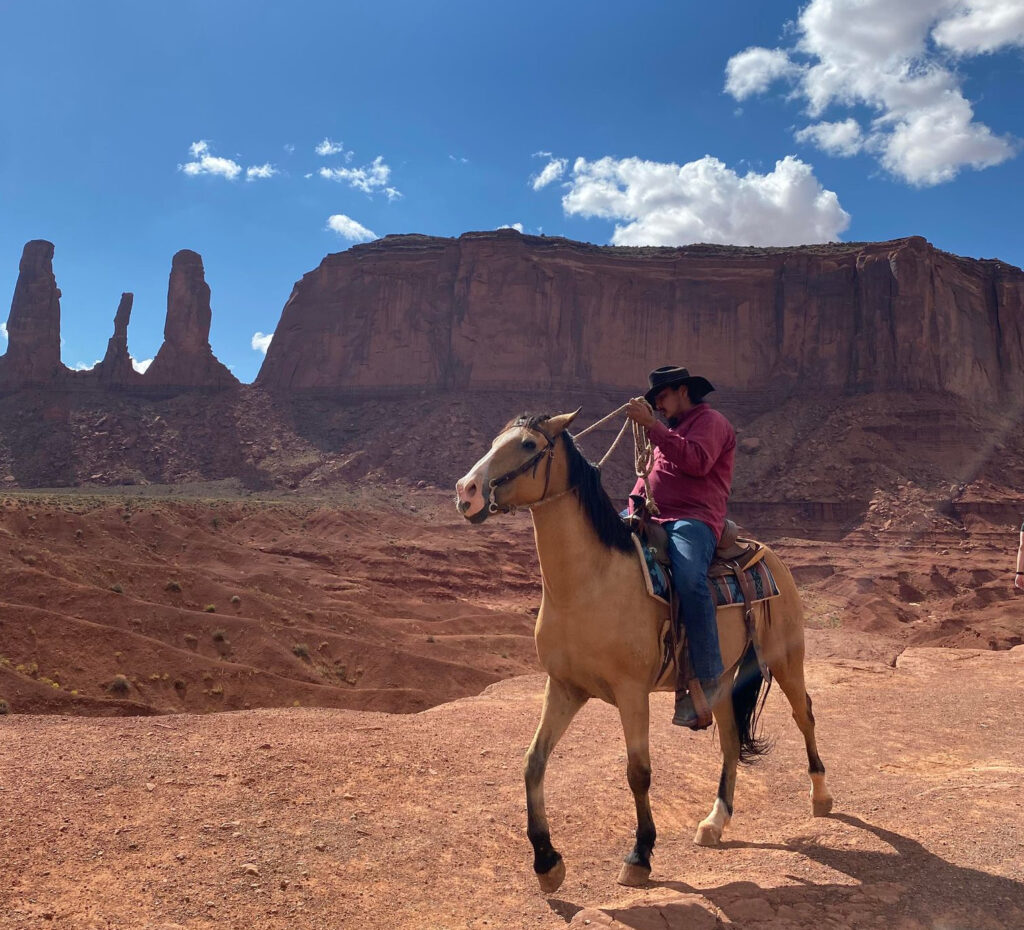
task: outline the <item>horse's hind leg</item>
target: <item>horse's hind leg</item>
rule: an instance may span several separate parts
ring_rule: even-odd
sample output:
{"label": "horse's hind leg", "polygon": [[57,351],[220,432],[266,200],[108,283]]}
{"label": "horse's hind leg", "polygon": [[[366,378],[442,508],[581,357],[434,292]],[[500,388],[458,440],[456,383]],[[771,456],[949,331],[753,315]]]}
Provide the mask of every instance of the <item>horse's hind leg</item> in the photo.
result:
{"label": "horse's hind leg", "polygon": [[537,731],[525,758],[524,773],[526,788],[528,820],[527,834],[534,851],[534,869],[542,891],[549,894],[558,889],[565,877],[565,868],[561,855],[553,848],[545,809],[543,783],[547,762],[552,751],[576,714],[587,700],[587,695],[571,685],[548,677],[541,719]]}
{"label": "horse's hind leg", "polygon": [[616,694],[616,699],[624,732],[627,751],[627,780],[634,797],[637,817],[636,840],[620,871],[618,882],[623,885],[637,887],[647,883],[651,870],[650,859],[656,839],[656,831],[650,806],[649,793],[651,774],[649,747],[649,698],[645,689],[636,693]]}
{"label": "horse's hind leg", "polygon": [[719,730],[719,738],[722,755],[722,766],[716,799],[709,815],[699,823],[693,842],[702,846],[716,846],[719,842],[723,831],[732,818],[738,764],[740,756],[740,739],[729,687],[719,687],[719,698],[713,710]]}
{"label": "horse's hind leg", "polygon": [[811,785],[810,794],[813,816],[826,816],[832,811],[833,799],[825,781],[825,769],[817,750],[815,734],[815,721],[812,711],[812,700],[806,689],[803,665],[803,648],[791,655],[783,662],[771,664],[771,671],[791,705],[794,719],[804,737],[808,760]]}

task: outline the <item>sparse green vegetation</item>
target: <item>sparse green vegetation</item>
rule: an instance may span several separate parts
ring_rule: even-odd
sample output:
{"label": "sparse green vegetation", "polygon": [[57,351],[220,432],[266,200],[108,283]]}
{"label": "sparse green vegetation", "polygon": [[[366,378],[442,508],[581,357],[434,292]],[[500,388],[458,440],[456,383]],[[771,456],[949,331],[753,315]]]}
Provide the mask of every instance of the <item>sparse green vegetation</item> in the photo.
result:
{"label": "sparse green vegetation", "polygon": [[10,713],[10,707],[8,702],[4,699],[0,699],[0,715],[6,715]]}
{"label": "sparse green vegetation", "polygon": [[233,605],[237,605],[241,603],[241,598],[237,595],[233,595],[230,600]]}
{"label": "sparse green vegetation", "polygon": [[306,661],[308,661],[310,657],[310,653],[307,645],[303,643],[295,643],[292,648],[293,653],[298,657]]}
{"label": "sparse green vegetation", "polygon": [[116,694],[124,694],[128,693],[130,685],[127,677],[122,674],[116,674],[108,686],[108,690]]}
{"label": "sparse green vegetation", "polygon": [[180,593],[182,589],[180,583],[175,580],[171,580],[166,583],[165,588],[164,586],[165,591],[176,593]]}
{"label": "sparse green vegetation", "polygon": [[218,643],[223,643],[227,642],[227,635],[225,630],[221,629],[217,629],[213,631],[212,636],[213,640]]}
{"label": "sparse green vegetation", "polygon": [[429,643],[435,643],[436,641],[435,637],[432,635],[428,635],[426,638],[426,642]]}
{"label": "sparse green vegetation", "polygon": [[216,612],[216,605],[212,604],[207,604],[204,608],[205,613],[206,612],[212,613]]}
{"label": "sparse green vegetation", "polygon": [[184,640],[186,644],[191,648],[195,648],[198,643],[198,637],[190,633],[184,634]]}
{"label": "sparse green vegetation", "polygon": [[222,696],[224,692],[224,687],[220,684],[215,684],[210,690],[210,694],[217,696]]}

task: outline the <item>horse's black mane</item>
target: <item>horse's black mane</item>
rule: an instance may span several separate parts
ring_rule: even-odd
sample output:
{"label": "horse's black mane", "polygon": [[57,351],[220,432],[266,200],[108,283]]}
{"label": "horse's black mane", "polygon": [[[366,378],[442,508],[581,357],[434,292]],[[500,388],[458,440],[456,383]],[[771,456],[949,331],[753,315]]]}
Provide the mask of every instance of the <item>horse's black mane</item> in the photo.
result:
{"label": "horse's black mane", "polygon": [[[632,534],[622,520],[602,484],[599,468],[587,460],[578,448],[568,431],[562,430],[561,438],[568,460],[568,476],[569,486],[577,490],[581,506],[601,542],[610,548],[626,552],[633,552]],[[544,425],[551,415],[524,413],[510,421],[506,429],[517,427],[545,431]]]}

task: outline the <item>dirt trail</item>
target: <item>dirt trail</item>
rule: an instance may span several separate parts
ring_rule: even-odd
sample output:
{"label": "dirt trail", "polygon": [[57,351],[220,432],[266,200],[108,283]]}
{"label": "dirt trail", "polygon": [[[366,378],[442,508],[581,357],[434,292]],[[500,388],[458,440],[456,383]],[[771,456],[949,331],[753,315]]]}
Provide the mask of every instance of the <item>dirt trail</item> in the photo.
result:
{"label": "dirt trail", "polygon": [[600,926],[639,928],[864,928],[1005,930],[1024,926],[1024,743],[1019,696],[1024,647],[1002,652],[910,648],[895,663],[814,658],[808,665],[821,749],[837,804],[834,817],[810,817],[802,743],[776,690],[767,703],[766,726],[776,748],[758,767],[741,771],[735,817],[721,849],[702,849],[690,843],[697,821],[709,810],[718,780],[718,756],[709,734],[685,734],[669,726],[669,695],[654,697],[653,802],[659,833],[651,888],[625,890],[614,883],[633,825],[622,741],[614,709],[592,701],[558,747],[548,774],[548,807],[555,842],[567,859],[568,878],[554,898],[541,896],[531,875],[520,761],[539,714],[542,678],[527,676],[499,682],[480,695],[404,716],[333,709],[276,709],[153,718],[0,717],[0,928],[80,930],[202,928],[544,928]]}

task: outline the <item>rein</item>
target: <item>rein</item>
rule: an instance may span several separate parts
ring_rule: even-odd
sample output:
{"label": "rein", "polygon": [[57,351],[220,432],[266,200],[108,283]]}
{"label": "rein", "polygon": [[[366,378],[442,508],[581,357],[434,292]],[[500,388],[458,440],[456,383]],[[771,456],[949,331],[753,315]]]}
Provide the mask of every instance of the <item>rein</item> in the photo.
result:
{"label": "rein", "polygon": [[[488,509],[491,514],[503,512],[493,499],[493,492],[499,487],[532,470],[534,477],[543,457],[547,457],[544,488],[541,497],[532,504],[524,505],[528,510],[559,498],[575,490],[571,487],[548,499],[547,495],[555,449],[555,439],[538,425],[531,428],[543,436],[547,444],[519,466],[488,482],[488,486],[492,496]],[[646,428],[627,418],[609,449],[596,465],[600,470],[619,445],[631,424],[634,442],[634,473],[643,480],[645,495],[645,507],[649,514],[657,516],[659,512],[650,490],[649,476],[653,466],[653,448]],[[616,417],[627,408],[628,404],[624,404],[577,434],[572,435],[573,441],[577,440]],[[509,505],[503,511],[514,514],[517,508]],[[511,426],[503,433],[523,426]]]}

